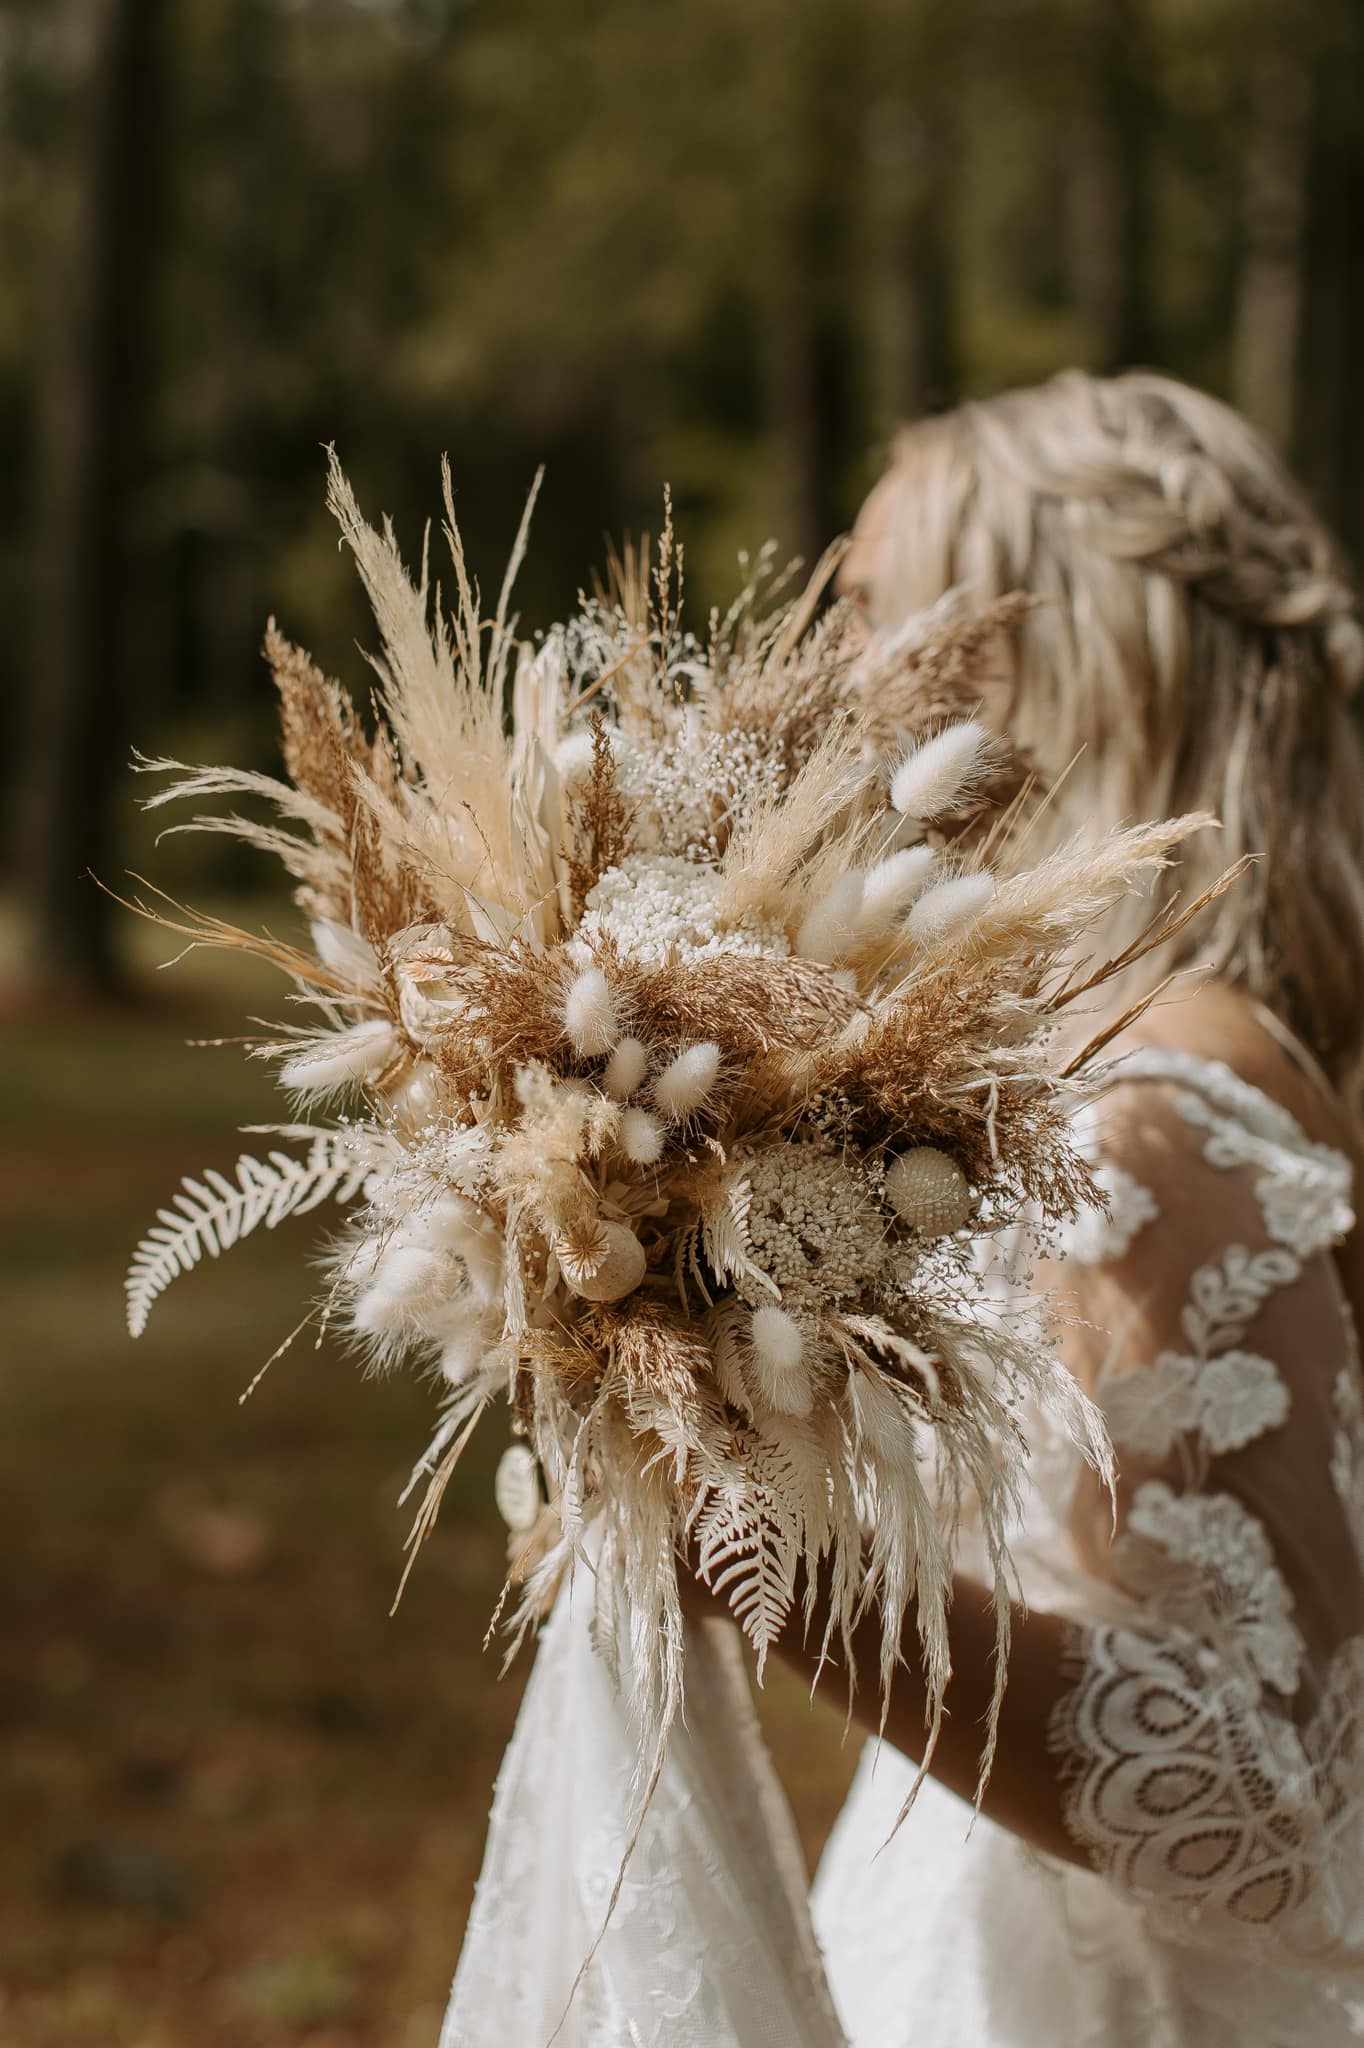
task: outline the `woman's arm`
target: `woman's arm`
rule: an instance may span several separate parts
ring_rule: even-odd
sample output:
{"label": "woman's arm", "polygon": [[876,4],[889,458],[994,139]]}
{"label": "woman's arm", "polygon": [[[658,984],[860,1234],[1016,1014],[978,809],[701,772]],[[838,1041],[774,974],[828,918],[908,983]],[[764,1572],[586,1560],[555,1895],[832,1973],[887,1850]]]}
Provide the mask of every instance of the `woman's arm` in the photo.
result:
{"label": "woman's arm", "polygon": [[[1049,1728],[1070,1682],[1066,1674],[1073,1658],[1073,1629],[1056,1615],[1027,1611],[1013,1602],[1008,1681],[1001,1708],[995,1761],[981,1800],[982,1811],[1041,1851],[1083,1864],[1088,1858],[1066,1829],[1059,1761],[1049,1748]],[[853,1632],[853,1663],[866,1677],[852,1689],[840,1651],[833,1645],[822,1664],[818,1652],[828,1620],[828,1603],[818,1592],[808,1636],[802,1633],[799,1596],[792,1621],[774,1648],[782,1662],[812,1684],[841,1709],[851,1704],[852,1716],[872,1735],[880,1734],[914,1762],[922,1762],[928,1738],[927,1693],[917,1640],[910,1627],[882,1731],[880,1695],[873,1678],[879,1667],[881,1631],[876,1617],[866,1616]],[[996,1622],[991,1596],[981,1584],[960,1574],[955,1579],[949,1634],[952,1672],[930,1770],[937,1780],[968,1802],[975,1800],[994,1685]]]}

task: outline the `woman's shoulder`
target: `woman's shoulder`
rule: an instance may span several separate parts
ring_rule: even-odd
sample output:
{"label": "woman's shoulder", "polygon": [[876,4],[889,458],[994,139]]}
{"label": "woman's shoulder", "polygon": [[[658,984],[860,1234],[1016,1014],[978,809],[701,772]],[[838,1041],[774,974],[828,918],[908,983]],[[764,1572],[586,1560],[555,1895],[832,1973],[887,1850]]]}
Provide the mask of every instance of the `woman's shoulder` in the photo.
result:
{"label": "woman's shoulder", "polygon": [[1313,1064],[1255,1003],[1233,988],[1209,983],[1179,1002],[1154,1008],[1118,1042],[1091,1114],[1090,1143],[1099,1181],[1110,1201],[1109,1236],[1115,1229],[1134,1275],[1151,1285],[1175,1242],[1196,1266],[1221,1261],[1228,1247],[1268,1247],[1278,1265],[1290,1254],[1295,1265],[1333,1247],[1339,1256],[1355,1316],[1364,1311],[1364,1251],[1354,1227],[1359,1165],[1345,1109]]}
{"label": "woman's shoulder", "polygon": [[1224,1113],[1253,1119],[1257,1110],[1287,1134],[1295,1128],[1305,1143],[1335,1148],[1356,1164],[1349,1114],[1310,1055],[1263,1007],[1238,988],[1209,979],[1185,995],[1155,1004],[1114,1042],[1111,1082],[1127,1103],[1133,1099],[1127,1083],[1158,1080],[1199,1088],[1222,1101]]}

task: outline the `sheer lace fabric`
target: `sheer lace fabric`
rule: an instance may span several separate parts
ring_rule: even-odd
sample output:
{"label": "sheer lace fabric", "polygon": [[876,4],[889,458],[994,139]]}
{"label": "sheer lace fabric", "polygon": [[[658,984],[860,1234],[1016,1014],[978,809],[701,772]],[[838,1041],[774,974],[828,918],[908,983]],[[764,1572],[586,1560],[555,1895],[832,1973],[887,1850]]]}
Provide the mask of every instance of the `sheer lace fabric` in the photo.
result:
{"label": "sheer lace fabric", "polygon": [[[1364,1569],[1362,1396],[1354,1332],[1330,1252],[1352,1225],[1350,1166],[1338,1152],[1310,1142],[1290,1115],[1219,1063],[1149,1050],[1129,1058],[1088,1133],[1111,1214],[1085,1220],[1066,1249],[1080,1265],[1074,1362],[1104,1407],[1120,1464],[1118,1519],[1085,1473],[1059,1486],[1054,1463],[1039,1461],[1051,1498],[1037,1503],[1020,1550],[1030,1597],[1073,1618],[1068,1680],[1051,1722],[1069,1830],[1099,1874],[1047,1865],[985,1819],[976,1822],[949,1796],[930,1787],[869,1883],[860,1875],[893,1825],[901,1765],[860,1773],[815,1885],[815,1916],[836,1998],[855,2048],[898,2048],[912,2036],[895,2003],[929,1991],[928,2039],[965,2043],[1333,2044],[1361,2037],[1353,2009],[1364,1990]],[[934,1991],[937,1955],[964,1930],[976,1965]],[[926,1930],[886,1972],[892,1912]]]}
{"label": "sheer lace fabric", "polygon": [[[1114,1146],[1177,1164],[1185,1212],[1193,1196],[1206,1222],[1151,1248],[1162,1271],[1131,1271],[1142,1235],[1120,1225],[1098,1258],[1114,1265],[1124,1296],[1151,1304],[1096,1382],[1124,1476],[1120,1525],[1106,1561],[1113,1580],[1140,1603],[1139,1615],[1078,1631],[1074,1682],[1053,1727],[1068,1783],[1068,1823],[1099,1869],[1146,1902],[1148,1919],[1174,1938],[1282,1950],[1286,1962],[1357,1950],[1364,1930],[1364,1901],[1353,1895],[1364,1872],[1364,1766],[1353,1716],[1364,1646],[1364,1582],[1352,1506],[1359,1447],[1347,1425],[1359,1381],[1353,1334],[1328,1254],[1352,1224],[1349,1166],[1338,1153],[1308,1141],[1288,1114],[1222,1066],[1149,1052],[1126,1063],[1127,1078],[1165,1084],[1115,1116]],[[1328,1386],[1338,1413],[1325,1471],[1311,1412]],[[1166,1127],[1171,1106],[1202,1155],[1191,1159]],[[1336,1558],[1345,1565],[1326,1602],[1312,1576]],[[1208,1188],[1208,1175],[1248,1179],[1246,1188]],[[1244,1224],[1243,1242],[1215,1243],[1229,1222]],[[1176,1258],[1181,1240],[1197,1260],[1184,1280]],[[1154,1209],[1170,1197],[1147,1188]]]}

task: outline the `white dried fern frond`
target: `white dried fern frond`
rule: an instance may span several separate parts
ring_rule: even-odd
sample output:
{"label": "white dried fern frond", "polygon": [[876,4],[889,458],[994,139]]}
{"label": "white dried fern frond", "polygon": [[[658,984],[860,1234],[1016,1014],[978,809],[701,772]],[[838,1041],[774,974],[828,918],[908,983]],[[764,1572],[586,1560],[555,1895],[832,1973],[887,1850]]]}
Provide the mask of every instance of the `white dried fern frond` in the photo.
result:
{"label": "white dried fern frond", "polygon": [[747,1221],[752,1192],[748,1181],[741,1177],[728,1183],[720,1200],[703,1209],[701,1219],[702,1243],[711,1268],[723,1280],[739,1277],[776,1301],[780,1301],[780,1289],[750,1256]]}
{"label": "white dried fern frond", "polygon": [[331,1196],[344,1202],[355,1194],[368,1166],[329,1137],[316,1139],[306,1159],[299,1160],[272,1150],[263,1161],[248,1153],[237,1161],[233,1179],[211,1167],[199,1178],[184,1176],[179,1192],[135,1250],[125,1284],[128,1329],[135,1338],[145,1329],[153,1304],[176,1277],[197,1265],[206,1253],[213,1258],[258,1227],[273,1228],[287,1216],[306,1213]]}
{"label": "white dried fern frond", "polygon": [[761,1680],[768,1652],[781,1637],[794,1600],[796,1563],[800,1554],[801,1522],[786,1500],[756,1478],[754,1470],[728,1462],[724,1473],[707,1496],[694,1524],[699,1574],[715,1593],[723,1595],[734,1617],[756,1650],[758,1675]]}

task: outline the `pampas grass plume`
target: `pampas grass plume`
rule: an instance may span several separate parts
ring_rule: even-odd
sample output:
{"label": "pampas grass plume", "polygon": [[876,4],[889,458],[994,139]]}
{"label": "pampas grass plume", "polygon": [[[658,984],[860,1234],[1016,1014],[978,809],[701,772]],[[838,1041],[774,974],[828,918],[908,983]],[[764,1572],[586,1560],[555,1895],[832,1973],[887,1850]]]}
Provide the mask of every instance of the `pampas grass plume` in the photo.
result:
{"label": "pampas grass plume", "polygon": [[686,1048],[675,1057],[653,1082],[653,1093],[658,1106],[671,1118],[682,1120],[694,1114],[702,1106],[714,1085],[718,1075],[721,1055],[719,1045],[712,1041],[703,1041]]}
{"label": "pampas grass plume", "polygon": [[906,920],[906,927],[912,937],[923,943],[938,942],[979,916],[993,899],[995,888],[994,878],[984,873],[969,873],[949,878],[926,891],[913,905]]}
{"label": "pampas grass plume", "polygon": [[856,922],[862,900],[864,883],[863,871],[855,868],[842,875],[806,915],[796,937],[794,949],[798,955],[826,964],[833,964],[849,951],[854,942]]}
{"label": "pampas grass plume", "polygon": [[607,979],[600,967],[593,966],[578,975],[569,989],[564,1006],[565,1031],[576,1050],[584,1056],[593,1056],[608,1052],[619,1036],[614,1003]]}
{"label": "pampas grass plume", "polygon": [[648,1047],[638,1038],[628,1036],[620,1040],[608,1061],[602,1077],[602,1082],[607,1094],[617,1101],[624,1101],[638,1089],[647,1074],[649,1059]]}
{"label": "pampas grass plume", "polygon": [[891,804],[901,815],[921,821],[936,819],[951,807],[978,774],[984,760],[988,744],[986,732],[976,720],[945,727],[910,753],[895,772],[890,787]]}
{"label": "pampas grass plume", "polygon": [[758,1390],[769,1407],[794,1416],[805,1416],[812,1408],[812,1390],[803,1363],[805,1340],[800,1327],[786,1311],[776,1306],[764,1306],[753,1313],[751,1328],[753,1368]]}
{"label": "pampas grass plume", "polygon": [[280,1076],[283,1085],[303,1095],[319,1096],[374,1080],[393,1062],[400,1044],[397,1032],[386,1019],[372,1019],[353,1025],[333,1035],[313,1041],[293,1054],[281,1065]]}

